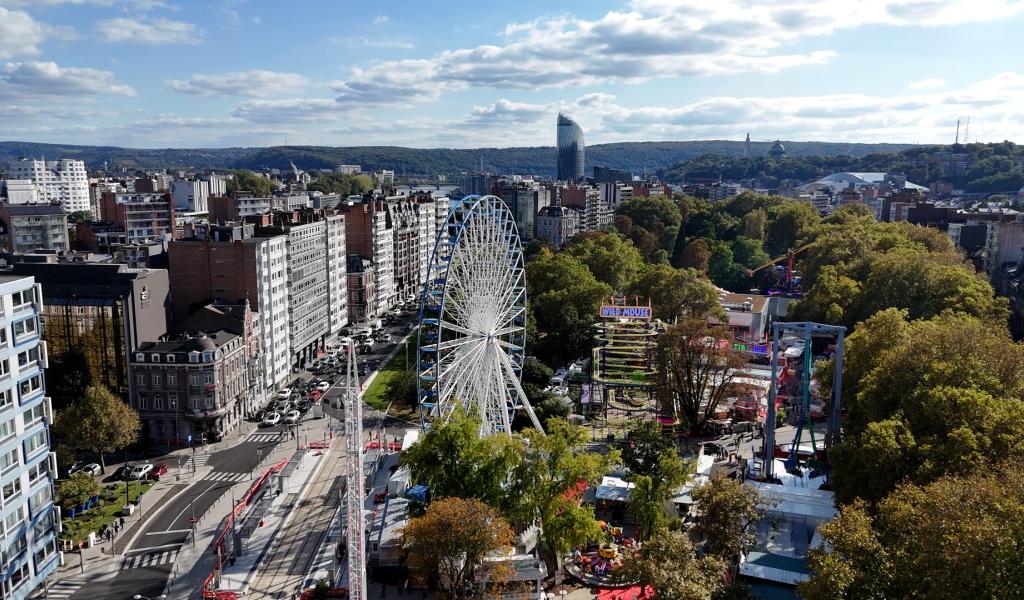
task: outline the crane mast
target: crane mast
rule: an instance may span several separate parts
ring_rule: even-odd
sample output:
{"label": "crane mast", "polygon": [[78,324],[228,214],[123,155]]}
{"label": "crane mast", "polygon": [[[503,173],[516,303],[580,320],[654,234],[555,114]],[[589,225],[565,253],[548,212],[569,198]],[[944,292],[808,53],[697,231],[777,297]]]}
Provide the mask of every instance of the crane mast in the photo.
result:
{"label": "crane mast", "polygon": [[350,341],[345,347],[346,361],[346,381],[344,395],[344,414],[346,477],[347,483],[345,496],[347,560],[348,572],[348,591],[350,600],[366,600],[367,596],[364,505],[365,493],[363,472],[362,408],[358,370],[355,354],[354,342]]}

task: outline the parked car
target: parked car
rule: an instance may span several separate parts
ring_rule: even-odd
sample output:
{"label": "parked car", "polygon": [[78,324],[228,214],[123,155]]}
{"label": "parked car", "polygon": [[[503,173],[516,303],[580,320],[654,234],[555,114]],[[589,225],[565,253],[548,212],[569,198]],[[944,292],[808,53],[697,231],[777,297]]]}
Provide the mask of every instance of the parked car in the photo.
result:
{"label": "parked car", "polygon": [[290,410],[285,417],[285,424],[297,424],[302,414],[297,410]]}
{"label": "parked car", "polygon": [[84,472],[92,476],[96,476],[100,474],[101,470],[101,466],[96,463],[88,463],[86,464],[76,463],[71,466],[68,472],[69,476],[77,472]]}
{"label": "parked car", "polygon": [[322,381],[317,385],[316,389],[321,392],[325,392],[329,390],[331,386],[331,383],[327,381]]}
{"label": "parked car", "polygon": [[265,417],[268,411],[260,410],[255,415],[253,419],[256,422],[262,422]]}
{"label": "parked car", "polygon": [[289,398],[292,392],[290,388],[285,387],[277,392],[277,398],[281,399],[285,399]]}
{"label": "parked car", "polygon": [[169,466],[165,463],[159,463],[154,466],[152,470],[149,474],[149,478],[153,480],[159,480],[161,476],[167,474],[169,470]]}
{"label": "parked car", "polygon": [[133,466],[128,473],[128,480],[138,480],[145,479],[149,473],[153,470],[154,466],[152,463],[141,463]]}
{"label": "parked car", "polygon": [[267,414],[262,423],[263,426],[273,426],[278,424],[281,420],[281,415],[277,412],[272,412]]}
{"label": "parked car", "polygon": [[128,474],[132,467],[131,463],[119,467],[111,476],[113,480],[118,481],[125,480],[128,478]]}

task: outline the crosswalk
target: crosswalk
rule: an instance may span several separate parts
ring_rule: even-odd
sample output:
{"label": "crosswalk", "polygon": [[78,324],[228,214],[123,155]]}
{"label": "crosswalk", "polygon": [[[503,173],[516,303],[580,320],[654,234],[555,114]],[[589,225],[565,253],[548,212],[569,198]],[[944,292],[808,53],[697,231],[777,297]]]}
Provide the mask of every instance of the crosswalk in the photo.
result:
{"label": "crosswalk", "polygon": [[251,433],[246,439],[247,442],[270,442],[284,439],[278,431],[273,433]]}
{"label": "crosswalk", "polygon": [[73,579],[69,578],[55,581],[48,581],[44,586],[40,586],[29,596],[30,600],[65,600],[70,597],[84,585],[86,581],[79,579]]}
{"label": "crosswalk", "polygon": [[195,468],[198,469],[204,466],[209,462],[210,458],[210,454],[206,452],[197,451],[194,456],[189,458],[190,463],[194,457]]}
{"label": "crosswalk", "polygon": [[165,564],[173,563],[178,553],[178,550],[171,550],[159,551],[141,554],[126,556],[121,565],[121,570],[157,566]]}
{"label": "crosswalk", "polygon": [[234,482],[245,480],[250,478],[250,473],[244,473],[214,472],[203,477],[203,481]]}

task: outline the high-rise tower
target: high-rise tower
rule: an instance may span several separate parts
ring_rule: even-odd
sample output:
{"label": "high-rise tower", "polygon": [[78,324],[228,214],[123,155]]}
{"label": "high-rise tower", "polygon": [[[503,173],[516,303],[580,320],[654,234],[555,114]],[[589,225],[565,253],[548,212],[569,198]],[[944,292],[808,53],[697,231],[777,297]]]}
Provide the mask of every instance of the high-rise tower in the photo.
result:
{"label": "high-rise tower", "polygon": [[557,120],[557,179],[561,181],[573,181],[583,179],[585,171],[585,148],[583,131],[575,121],[559,112]]}

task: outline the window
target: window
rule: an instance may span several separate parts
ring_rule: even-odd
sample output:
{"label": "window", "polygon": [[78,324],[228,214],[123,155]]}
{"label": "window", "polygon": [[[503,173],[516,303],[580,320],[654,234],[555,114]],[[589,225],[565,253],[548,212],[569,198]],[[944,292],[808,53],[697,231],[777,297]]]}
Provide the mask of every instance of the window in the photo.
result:
{"label": "window", "polygon": [[209,352],[205,352],[202,354],[202,358],[203,362],[211,362],[213,359],[213,353]]}
{"label": "window", "polygon": [[168,387],[174,387],[177,385],[177,381],[176,373],[170,372],[167,375],[167,383]]}
{"label": "window", "polygon": [[162,387],[162,377],[160,373],[152,373],[152,386],[157,388]]}
{"label": "window", "polygon": [[176,362],[176,358],[174,354],[168,354],[166,357],[166,362],[170,363],[174,363]]}
{"label": "window", "polygon": [[0,439],[4,439],[15,434],[15,430],[14,419],[8,419],[0,423]]}
{"label": "window", "polygon": [[40,479],[48,477],[49,473],[48,468],[48,460],[43,460],[28,469],[29,480],[31,486],[38,482]]}
{"label": "window", "polygon": [[8,340],[7,337],[7,329],[6,327],[2,327],[1,329],[0,327],[0,345],[6,345]]}
{"label": "window", "polygon": [[5,531],[9,532],[24,519],[24,510],[23,506],[19,506],[15,511],[5,517],[4,523],[5,527]]}
{"label": "window", "polygon": [[0,376],[7,376],[10,372],[9,363],[8,359],[2,359],[0,362]]}
{"label": "window", "polygon": [[204,373],[204,382],[207,384],[212,384],[214,383],[214,379],[213,372],[209,371],[208,371]]}
{"label": "window", "polygon": [[11,591],[15,590],[28,580],[30,579],[29,563],[25,562],[10,575],[9,581]]}
{"label": "window", "polygon": [[148,398],[147,394],[143,392],[137,392],[137,405],[139,409],[143,409],[148,408],[147,402]]}
{"label": "window", "polygon": [[50,540],[36,551],[34,555],[35,563],[38,568],[42,567],[49,558],[57,552],[56,540],[55,538]]}
{"label": "window", "polygon": [[141,371],[137,373],[137,384],[143,387],[146,383],[145,373]]}
{"label": "window", "polygon": [[6,548],[0,556],[4,565],[6,566],[20,555],[27,547],[27,542],[24,535],[20,536]]}
{"label": "window", "polygon": [[40,351],[38,346],[36,346],[18,354],[18,363],[20,367],[24,367],[32,363],[38,362],[40,358]]}
{"label": "window", "polygon": [[2,487],[2,502],[5,504],[13,498],[21,493],[21,478],[19,477],[14,479]]}
{"label": "window", "polygon": [[34,290],[31,289],[27,290],[23,290],[12,294],[12,303],[15,308],[18,308],[26,304],[33,302],[34,298]]}
{"label": "window", "polygon": [[52,494],[50,486],[46,486],[41,488],[36,492],[30,496],[29,501],[30,509],[33,514],[38,513],[39,508],[49,503],[52,499]]}
{"label": "window", "polygon": [[46,430],[42,430],[25,441],[25,447],[26,457],[30,456],[37,451],[41,449],[45,450],[48,447],[47,442]]}
{"label": "window", "polygon": [[142,353],[136,353],[135,358],[136,362],[145,362],[145,355]]}
{"label": "window", "polygon": [[26,397],[42,389],[42,380],[40,375],[36,374],[29,378],[20,382],[19,387],[22,403]]}
{"label": "window", "polygon": [[37,331],[35,319],[31,318],[13,323],[15,339],[34,334]]}
{"label": "window", "polygon": [[177,408],[178,397],[177,393],[168,393],[168,400],[169,408],[173,410]]}
{"label": "window", "polygon": [[199,357],[198,353],[189,353],[189,362],[192,363],[198,363],[199,361]]}
{"label": "window", "polygon": [[19,459],[19,453],[17,447],[8,452],[0,455],[0,473],[5,473],[9,471],[9,469],[16,467],[20,464]]}
{"label": "window", "polygon": [[158,363],[160,362],[160,355],[158,354],[154,353],[152,354],[151,355],[151,362]]}
{"label": "window", "polygon": [[6,410],[9,407],[13,405],[13,395],[12,390],[6,389],[0,392],[0,411]]}
{"label": "window", "polygon": [[44,417],[44,408],[42,404],[39,404],[23,412],[23,420],[24,428],[27,429],[32,425],[33,425]]}

